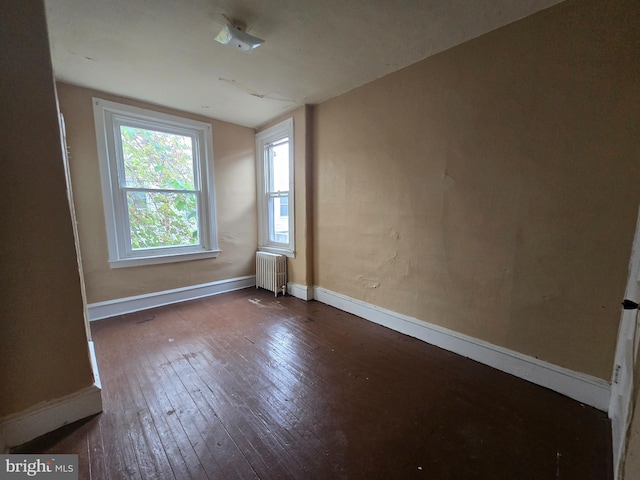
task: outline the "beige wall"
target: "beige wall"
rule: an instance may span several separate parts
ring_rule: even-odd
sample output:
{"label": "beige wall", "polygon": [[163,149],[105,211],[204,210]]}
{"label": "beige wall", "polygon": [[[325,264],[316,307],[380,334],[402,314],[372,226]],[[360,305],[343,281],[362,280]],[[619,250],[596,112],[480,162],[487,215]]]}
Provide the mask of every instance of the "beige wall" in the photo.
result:
{"label": "beige wall", "polygon": [[313,242],[311,216],[312,212],[311,184],[312,174],[311,128],[312,114],[312,106],[307,105],[297,109],[293,112],[282,116],[258,128],[257,133],[289,118],[293,118],[294,124],[294,152],[295,224],[295,258],[288,258],[288,281],[309,287],[313,286],[313,263],[312,248]]}
{"label": "beige wall", "polygon": [[0,192],[0,223],[3,227],[0,251],[0,417],[19,412],[39,403],[69,395],[93,383],[83,316],[83,306],[72,226],[66,189],[53,79],[43,5],[41,1],[12,2],[3,0],[0,4],[0,69],[1,113],[0,144],[2,148],[2,188]]}
{"label": "beige wall", "polygon": [[[88,301],[93,303],[255,274],[255,253],[257,242],[257,220],[255,182],[255,151],[254,130],[248,128],[151,105],[59,82],[58,89],[61,110],[64,115],[67,128],[67,141],[70,153],[71,173]],[[217,258],[159,265],[111,269],[108,262],[108,255],[92,102],[93,96],[208,122],[213,124],[213,145],[219,246],[222,251]]]}
{"label": "beige wall", "polygon": [[315,283],[322,287],[596,377],[610,379],[620,310],[640,194],[640,148],[637,140],[640,129],[640,78],[637,46],[638,24],[637,3],[632,0],[613,2],[570,0],[316,106],[314,120],[314,167]]}

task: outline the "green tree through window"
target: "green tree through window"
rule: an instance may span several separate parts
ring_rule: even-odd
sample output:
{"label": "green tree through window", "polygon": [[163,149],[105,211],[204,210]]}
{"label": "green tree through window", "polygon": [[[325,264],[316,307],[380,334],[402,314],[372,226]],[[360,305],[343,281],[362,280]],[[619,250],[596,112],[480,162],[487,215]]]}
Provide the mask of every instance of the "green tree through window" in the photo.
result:
{"label": "green tree through window", "polygon": [[193,145],[191,137],[127,126],[122,125],[120,129],[129,220],[131,244],[133,249],[174,246],[193,245],[198,244],[199,238],[197,215],[197,202],[193,156]]}

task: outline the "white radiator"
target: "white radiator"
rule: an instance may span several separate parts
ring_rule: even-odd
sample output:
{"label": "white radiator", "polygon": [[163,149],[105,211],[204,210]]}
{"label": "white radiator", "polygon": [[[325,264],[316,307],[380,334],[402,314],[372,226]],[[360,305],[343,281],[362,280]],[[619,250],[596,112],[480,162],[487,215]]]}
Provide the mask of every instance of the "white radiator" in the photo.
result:
{"label": "white radiator", "polygon": [[276,297],[280,293],[285,294],[287,281],[287,264],[285,255],[276,254],[265,252],[257,252],[256,257],[256,288],[264,288],[274,292]]}

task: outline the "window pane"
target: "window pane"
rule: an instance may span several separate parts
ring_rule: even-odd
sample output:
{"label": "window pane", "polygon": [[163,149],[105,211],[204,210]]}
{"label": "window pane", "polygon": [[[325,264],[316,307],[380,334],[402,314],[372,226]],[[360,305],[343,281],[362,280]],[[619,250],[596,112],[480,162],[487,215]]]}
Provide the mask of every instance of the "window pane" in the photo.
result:
{"label": "window pane", "polygon": [[289,243],[289,227],[288,204],[288,195],[284,196],[270,196],[269,201],[269,238],[271,242],[287,244]]}
{"label": "window pane", "polygon": [[280,200],[280,216],[284,217],[288,217],[288,197],[281,197]]}
{"label": "window pane", "polygon": [[288,139],[284,139],[281,143],[272,144],[268,148],[270,151],[270,157],[271,161],[269,166],[270,172],[269,185],[268,187],[270,192],[285,191],[289,191],[289,143]]}
{"label": "window pane", "polygon": [[195,186],[193,166],[193,142],[191,137],[122,125],[120,129],[122,144],[126,187],[135,188],[155,188],[168,189],[195,190]]}
{"label": "window pane", "polygon": [[132,191],[127,191],[127,200],[131,234],[131,245],[134,250],[157,247],[197,245],[199,241],[196,195],[191,193],[146,192]]}

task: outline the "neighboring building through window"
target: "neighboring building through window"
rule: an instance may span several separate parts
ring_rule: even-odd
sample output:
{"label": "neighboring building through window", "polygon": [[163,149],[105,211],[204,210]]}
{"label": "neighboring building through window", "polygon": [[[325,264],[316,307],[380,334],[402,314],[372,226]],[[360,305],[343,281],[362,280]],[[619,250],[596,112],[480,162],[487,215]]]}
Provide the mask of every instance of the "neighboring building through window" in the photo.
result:
{"label": "neighboring building through window", "polygon": [[255,135],[256,141],[258,181],[259,245],[260,250],[284,254],[290,257],[295,257],[294,240],[295,236],[294,225],[293,138],[293,119],[289,119]]}
{"label": "neighboring building through window", "polygon": [[284,198],[280,198],[280,214],[281,218],[289,217],[288,216],[288,197],[282,197]]}
{"label": "neighboring building through window", "polygon": [[94,98],[94,114],[98,146],[110,261],[112,267],[119,267],[186,260],[216,256],[218,252],[216,230],[211,125],[206,123]]}

